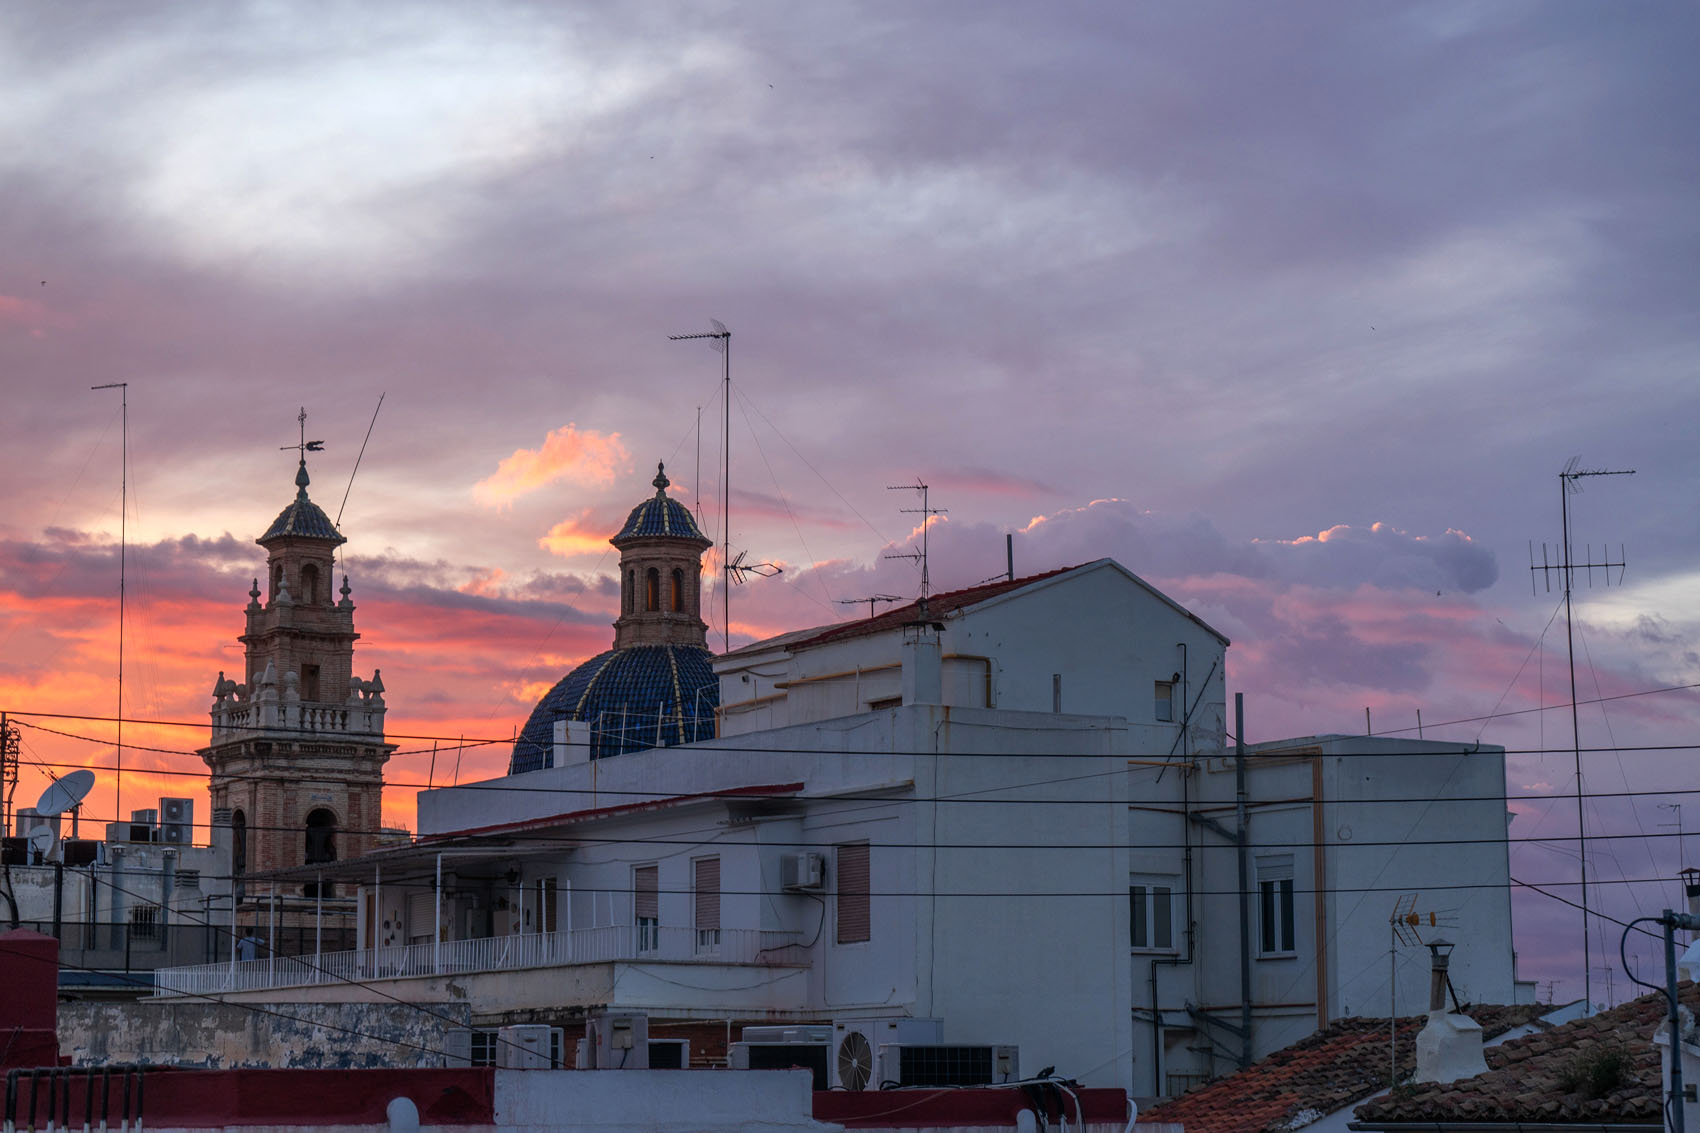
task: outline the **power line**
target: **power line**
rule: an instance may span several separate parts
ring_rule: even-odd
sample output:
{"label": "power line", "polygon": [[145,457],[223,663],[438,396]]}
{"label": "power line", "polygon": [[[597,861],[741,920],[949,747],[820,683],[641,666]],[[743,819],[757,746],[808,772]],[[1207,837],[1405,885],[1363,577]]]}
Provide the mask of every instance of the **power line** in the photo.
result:
{"label": "power line", "polygon": [[[1425,730],[1450,726],[1606,703],[1668,693],[1700,690],[1700,681],[1636,690],[1583,700],[1569,701],[1424,724]],[[106,723],[120,722],[118,717],[98,715],[7,709],[9,715],[48,719],[76,720]],[[194,722],[125,717],[121,722],[164,728],[208,729],[209,721]],[[447,742],[462,742],[463,737],[454,735],[410,733],[386,733],[387,739]],[[511,743],[512,737],[464,737],[466,746],[481,746]],[[1366,739],[1401,736],[1417,731],[1415,726],[1383,730]],[[321,736],[325,734],[314,730],[267,727],[267,732]],[[1570,746],[1559,749],[1505,749],[1508,754],[1534,752],[1545,754],[1573,751]],[[1455,743],[1468,747],[1480,746],[1474,741],[1446,741],[1427,742]],[[398,755],[421,754],[430,749],[394,753]],[[1584,753],[1611,750],[1607,748],[1582,748]],[[195,754],[171,749],[147,749],[169,751],[173,754]],[[696,750],[721,750],[700,745],[691,745]],[[88,737],[74,737],[105,743]],[[928,752],[916,752],[910,754],[937,754]]]}

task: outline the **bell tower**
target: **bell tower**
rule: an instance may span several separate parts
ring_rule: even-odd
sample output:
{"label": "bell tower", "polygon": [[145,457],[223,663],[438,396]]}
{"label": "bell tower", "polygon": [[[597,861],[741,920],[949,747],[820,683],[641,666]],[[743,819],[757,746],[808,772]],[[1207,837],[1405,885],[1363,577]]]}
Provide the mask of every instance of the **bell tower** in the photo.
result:
{"label": "bell tower", "polygon": [[615,624],[614,649],[651,645],[688,645],[706,648],[706,626],[701,617],[701,553],[713,544],[702,535],[688,509],[666,494],[670,483],[662,464],[658,463],[654,496],[635,507],[621,531],[609,541],[621,552],[621,613]]}
{"label": "bell tower", "polygon": [[354,607],[346,574],[336,594],[332,593],[336,549],[347,540],[309,496],[305,454],[320,444],[303,440],[296,479],[297,495],[256,542],[267,551],[265,581],[255,578],[244,613],[244,671],[234,680],[221,671],[213,689],[211,744],[198,752],[211,771],[211,807],[233,828],[233,873],[239,886],[247,874],[357,856],[374,847],[381,822],[382,767],[396,746],[385,741],[383,684],[376,670],[369,681],[353,675]]}

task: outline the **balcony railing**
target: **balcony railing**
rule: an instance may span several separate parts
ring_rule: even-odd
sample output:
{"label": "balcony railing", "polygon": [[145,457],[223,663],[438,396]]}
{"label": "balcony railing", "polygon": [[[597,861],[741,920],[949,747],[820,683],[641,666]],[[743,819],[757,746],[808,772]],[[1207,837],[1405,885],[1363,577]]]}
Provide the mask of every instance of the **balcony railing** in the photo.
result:
{"label": "balcony railing", "polygon": [[568,932],[522,934],[297,956],[285,956],[159,969],[154,976],[157,995],[198,995],[445,974],[462,974],[621,961],[744,964],[798,966],[807,964],[807,951],[795,941],[799,933],[740,929],[720,929],[717,944],[699,944],[699,932],[689,928],[612,926]]}
{"label": "balcony railing", "polygon": [[243,732],[283,731],[340,735],[383,735],[385,710],[381,701],[365,700],[342,704],[272,699],[239,701],[219,699],[210,710],[215,738]]}

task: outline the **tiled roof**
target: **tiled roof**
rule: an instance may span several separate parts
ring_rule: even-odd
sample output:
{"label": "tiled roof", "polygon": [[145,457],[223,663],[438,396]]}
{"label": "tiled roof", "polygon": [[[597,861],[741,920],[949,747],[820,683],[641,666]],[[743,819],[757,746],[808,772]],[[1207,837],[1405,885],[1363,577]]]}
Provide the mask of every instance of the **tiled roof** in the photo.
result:
{"label": "tiled roof", "polygon": [[[1359,1107],[1357,1121],[1371,1127],[1419,1122],[1582,1124],[1661,1124],[1661,1057],[1650,1039],[1668,1010],[1663,993],[1652,993],[1616,1008],[1490,1048],[1485,1053],[1488,1073],[1446,1084],[1427,1083],[1400,1089],[1397,1093]],[[1621,1055],[1621,1070],[1595,1089],[1582,1080],[1590,1067]],[[1691,1009],[1700,1008],[1700,989],[1686,981],[1679,988],[1679,1001]]]}
{"label": "tiled roof", "polygon": [[591,722],[591,759],[712,738],[714,709],[718,706],[719,684],[712,671],[708,650],[700,645],[671,644],[629,647],[602,653],[576,667],[538,702],[514,746],[509,773],[516,774],[551,767],[554,722],[561,719]]}
{"label": "tiled roof", "polygon": [[[1188,1133],[1286,1133],[1387,1088],[1389,1067],[1389,1020],[1354,1016],[1334,1022],[1330,1026],[1242,1070],[1140,1113],[1141,1122],[1182,1123]],[[1472,1005],[1465,1010],[1483,1026],[1484,1037],[1495,1037],[1552,1009],[1543,1005],[1509,1007]],[[1427,1017],[1397,1019],[1398,1072],[1403,1078],[1414,1068],[1414,1039]]]}
{"label": "tiled roof", "polygon": [[617,547],[632,539],[652,537],[674,537],[691,539],[707,546],[710,542],[701,532],[687,507],[665,494],[669,481],[660,465],[654,482],[657,494],[645,500],[632,510],[621,530],[609,541]]}
{"label": "tiled roof", "polygon": [[346,541],[323,511],[309,499],[306,489],[309,482],[304,460],[296,475],[297,496],[278,516],[257,542],[263,544],[275,538],[291,536],[330,540],[340,544]]}
{"label": "tiled roof", "polygon": [[934,594],[927,601],[926,619],[922,618],[920,601],[889,609],[873,617],[821,627],[815,630],[793,631],[745,646],[727,655],[759,652],[773,647],[801,648],[877,634],[922,620],[935,620],[958,610],[1081,568],[1072,566],[1012,580],[1003,580],[954,591]]}

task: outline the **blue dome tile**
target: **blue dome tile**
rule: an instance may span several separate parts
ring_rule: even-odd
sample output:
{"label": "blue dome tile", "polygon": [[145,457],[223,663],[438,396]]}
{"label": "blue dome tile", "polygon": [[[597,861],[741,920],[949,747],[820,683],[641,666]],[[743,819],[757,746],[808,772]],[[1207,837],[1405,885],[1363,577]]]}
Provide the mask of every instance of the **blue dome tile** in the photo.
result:
{"label": "blue dome tile", "polygon": [[714,735],[714,712],[718,704],[718,684],[711,667],[709,651],[700,645],[645,645],[606,651],[577,666],[544,696],[532,712],[513,747],[510,775],[553,766],[554,722],[563,719],[590,723],[592,760],[630,752],[708,739]]}

